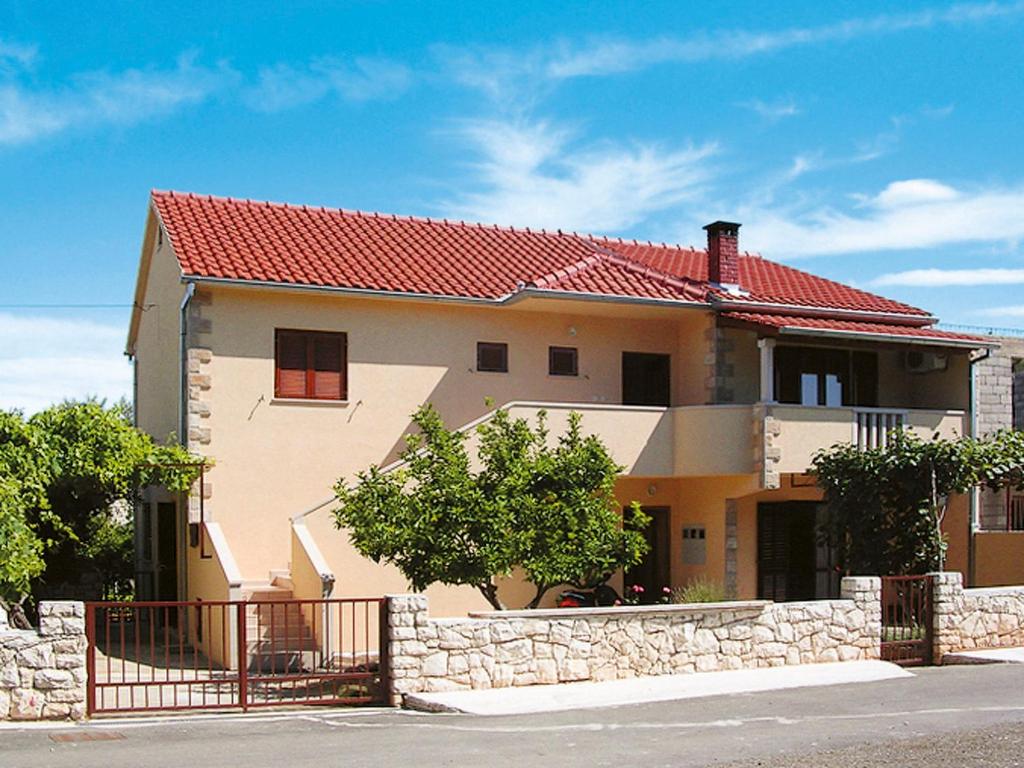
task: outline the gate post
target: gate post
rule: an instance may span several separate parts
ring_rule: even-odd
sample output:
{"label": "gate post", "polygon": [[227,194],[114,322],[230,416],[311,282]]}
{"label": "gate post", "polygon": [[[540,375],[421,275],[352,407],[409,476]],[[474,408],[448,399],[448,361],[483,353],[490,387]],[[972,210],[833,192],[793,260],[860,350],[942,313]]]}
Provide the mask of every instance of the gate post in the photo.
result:
{"label": "gate post", "polygon": [[933,572],[928,574],[932,587],[932,642],[933,664],[941,665],[945,654],[960,649],[962,645],[959,630],[959,605],[962,601],[963,585],[963,575],[958,572]]}
{"label": "gate post", "polygon": [[95,613],[96,607],[94,603],[86,603],[86,685],[86,713],[88,718],[94,714],[96,707],[95,698],[96,692],[95,651],[96,645],[95,622]]}
{"label": "gate post", "polygon": [[235,603],[236,608],[237,638],[237,644],[239,702],[243,712],[248,710],[248,666],[246,612],[246,602],[240,601]]}
{"label": "gate post", "polygon": [[390,616],[391,598],[385,595],[380,602],[379,623],[378,632],[379,636],[378,645],[378,661],[382,703],[386,706],[393,706],[391,684],[390,658],[391,654],[390,641]]}

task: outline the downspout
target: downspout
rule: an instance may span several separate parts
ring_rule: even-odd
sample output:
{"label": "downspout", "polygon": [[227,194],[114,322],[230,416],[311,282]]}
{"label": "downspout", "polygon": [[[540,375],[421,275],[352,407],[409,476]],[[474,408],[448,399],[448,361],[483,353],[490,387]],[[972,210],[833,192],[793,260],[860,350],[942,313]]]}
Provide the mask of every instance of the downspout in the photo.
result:
{"label": "downspout", "polygon": [[[188,330],[188,309],[195,292],[195,283],[188,282],[180,304],[179,313],[179,394],[178,400],[179,416],[179,443],[187,449],[188,445],[188,408],[187,404],[188,380],[187,348]],[[190,505],[187,495],[186,498],[184,523],[178,526],[179,541],[178,546],[179,557],[178,574],[178,597],[187,599],[188,571],[188,529]]]}
{"label": "downspout", "polygon": [[[975,534],[979,527],[980,503],[980,491],[977,487],[971,490],[969,502],[969,508],[967,552],[968,556],[966,586],[973,586],[975,579]],[[969,357],[970,374],[969,379],[969,401],[968,406],[971,438],[976,438],[978,430],[976,400],[976,364],[985,360],[991,356],[991,349],[987,347],[979,357]]]}
{"label": "downspout", "polygon": [[179,413],[179,442],[186,448],[188,443],[187,428],[187,400],[188,384],[187,377],[188,373],[187,358],[188,312],[188,308],[195,292],[195,283],[189,282],[186,286],[185,292],[180,304],[179,333],[179,399],[178,403]]}

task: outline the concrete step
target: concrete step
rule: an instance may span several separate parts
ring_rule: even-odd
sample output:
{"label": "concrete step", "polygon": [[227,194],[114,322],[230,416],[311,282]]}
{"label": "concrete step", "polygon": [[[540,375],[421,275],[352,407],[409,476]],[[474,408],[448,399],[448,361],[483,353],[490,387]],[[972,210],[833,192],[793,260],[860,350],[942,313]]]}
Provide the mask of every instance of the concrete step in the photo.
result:
{"label": "concrete step", "polygon": [[274,585],[269,583],[242,588],[243,599],[250,602],[267,602],[287,600],[293,600],[293,594],[292,589]]}

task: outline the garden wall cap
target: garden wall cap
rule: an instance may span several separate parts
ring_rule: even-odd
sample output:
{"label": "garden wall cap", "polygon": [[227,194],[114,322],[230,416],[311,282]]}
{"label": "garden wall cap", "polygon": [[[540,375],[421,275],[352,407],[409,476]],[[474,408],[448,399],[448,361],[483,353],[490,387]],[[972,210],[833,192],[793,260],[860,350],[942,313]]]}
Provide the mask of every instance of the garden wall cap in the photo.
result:
{"label": "garden wall cap", "polygon": [[597,607],[559,608],[493,611],[469,612],[472,618],[504,618],[573,619],[593,616],[646,615],[663,615],[696,614],[715,612],[759,612],[773,603],[768,600],[746,600],[700,603],[639,605],[629,605]]}

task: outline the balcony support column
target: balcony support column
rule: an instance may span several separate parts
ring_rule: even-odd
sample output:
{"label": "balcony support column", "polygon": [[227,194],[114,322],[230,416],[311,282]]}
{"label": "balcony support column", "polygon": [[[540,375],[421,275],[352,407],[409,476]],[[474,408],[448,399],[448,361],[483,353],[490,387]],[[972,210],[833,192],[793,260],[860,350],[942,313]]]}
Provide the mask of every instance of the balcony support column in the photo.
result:
{"label": "balcony support column", "polygon": [[774,360],[775,338],[762,338],[757,341],[760,352],[760,403],[774,403]]}

